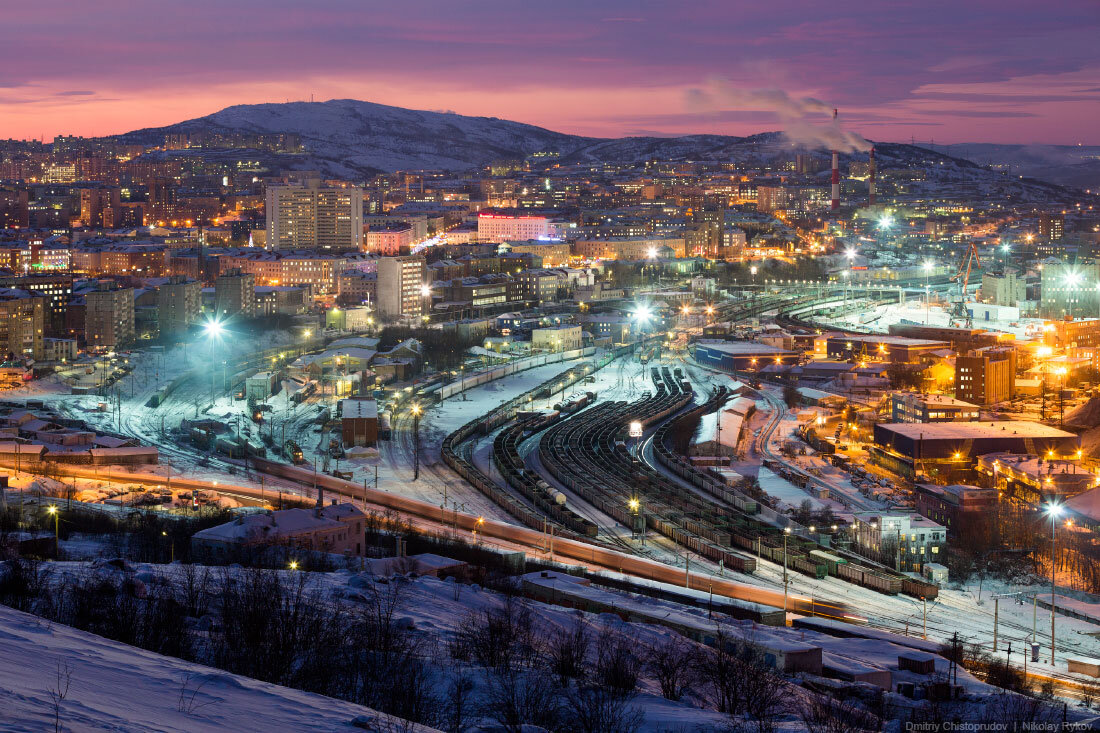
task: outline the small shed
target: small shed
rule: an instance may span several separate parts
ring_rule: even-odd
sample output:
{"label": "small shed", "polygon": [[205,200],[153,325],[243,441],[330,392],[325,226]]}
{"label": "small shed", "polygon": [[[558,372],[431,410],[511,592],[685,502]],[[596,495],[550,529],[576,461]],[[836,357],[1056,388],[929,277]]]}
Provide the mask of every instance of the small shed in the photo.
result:
{"label": "small shed", "polygon": [[935,655],[929,653],[917,651],[910,651],[899,655],[898,660],[898,664],[899,670],[912,672],[918,674],[926,675],[935,673]]}

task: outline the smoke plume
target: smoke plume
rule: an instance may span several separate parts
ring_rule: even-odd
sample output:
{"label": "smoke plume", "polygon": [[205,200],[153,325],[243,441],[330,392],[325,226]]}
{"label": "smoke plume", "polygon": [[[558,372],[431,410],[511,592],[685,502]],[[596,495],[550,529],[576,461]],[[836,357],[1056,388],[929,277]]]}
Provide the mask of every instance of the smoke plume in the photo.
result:
{"label": "smoke plume", "polygon": [[[868,151],[872,145],[860,135],[843,129],[837,120],[831,117],[832,107],[820,100],[810,97],[793,97],[781,89],[746,89],[735,87],[725,80],[713,79],[708,82],[708,89],[687,89],[685,102],[689,109],[698,112],[710,112],[733,107],[745,110],[772,112],[778,117],[785,136],[792,142],[810,148],[821,148],[843,152]],[[817,125],[811,120],[820,115],[827,115],[827,123]]]}

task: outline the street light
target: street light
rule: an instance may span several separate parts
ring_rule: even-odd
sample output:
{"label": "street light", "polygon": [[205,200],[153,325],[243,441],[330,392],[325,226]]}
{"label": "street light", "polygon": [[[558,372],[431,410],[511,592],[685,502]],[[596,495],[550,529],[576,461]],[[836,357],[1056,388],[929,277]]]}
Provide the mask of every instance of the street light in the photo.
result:
{"label": "street light", "polygon": [[295,560],[291,560],[288,564],[288,568],[291,570],[297,570],[299,566],[299,563]]}
{"label": "street light", "polygon": [[787,548],[787,539],[791,532],[790,527],[785,527],[783,537],[783,576],[784,598],[784,627],[786,624],[786,616],[788,605],[788,591]]}
{"label": "street light", "polygon": [[51,504],[47,509],[48,514],[52,515],[55,521],[55,554],[59,553],[59,532],[58,527],[59,515],[57,506]]}
{"label": "street light", "polygon": [[1062,514],[1064,510],[1062,505],[1053,500],[1046,505],[1046,512],[1051,518],[1051,588],[1051,665],[1054,666],[1055,656],[1055,621],[1056,609],[1055,605],[1056,571],[1056,531],[1057,520]]}
{"label": "street light", "polygon": [[410,409],[414,420],[414,481],[418,480],[419,474],[419,423],[422,410],[419,404],[413,404]]}
{"label": "street light", "polygon": [[215,345],[216,339],[220,338],[224,331],[224,328],[220,321],[215,318],[207,321],[204,326],[204,330],[210,341],[211,375],[211,398],[212,404],[215,400],[215,371],[213,367],[215,360]]}

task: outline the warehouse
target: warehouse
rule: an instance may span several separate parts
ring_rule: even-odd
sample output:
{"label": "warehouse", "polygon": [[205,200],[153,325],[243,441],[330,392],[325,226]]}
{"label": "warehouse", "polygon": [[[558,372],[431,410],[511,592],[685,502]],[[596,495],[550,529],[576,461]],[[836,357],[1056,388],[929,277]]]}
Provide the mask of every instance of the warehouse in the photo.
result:
{"label": "warehouse", "polygon": [[743,341],[739,342],[713,341],[700,341],[695,344],[695,359],[701,364],[711,368],[729,372],[736,371],[755,371],[774,364],[792,364],[797,362],[800,353],[756,342]]}
{"label": "warehouse", "polygon": [[378,420],[377,403],[373,400],[351,399],[341,401],[342,419],[341,423],[343,446],[347,448],[358,446],[371,447],[375,445],[378,439]]}
{"label": "warehouse", "polygon": [[918,363],[921,357],[932,352],[951,349],[947,341],[908,338],[896,336],[876,335],[849,335],[829,336],[826,346],[828,358],[836,359],[862,358],[868,360],[889,361],[895,363]]}
{"label": "warehouse", "polygon": [[918,472],[947,474],[972,471],[979,456],[992,453],[1037,454],[1052,457],[1076,455],[1079,444],[1077,435],[1043,424],[1024,421],[1002,421],[998,422],[889,423],[874,425],[874,445],[871,452],[872,460],[887,469],[912,478]]}

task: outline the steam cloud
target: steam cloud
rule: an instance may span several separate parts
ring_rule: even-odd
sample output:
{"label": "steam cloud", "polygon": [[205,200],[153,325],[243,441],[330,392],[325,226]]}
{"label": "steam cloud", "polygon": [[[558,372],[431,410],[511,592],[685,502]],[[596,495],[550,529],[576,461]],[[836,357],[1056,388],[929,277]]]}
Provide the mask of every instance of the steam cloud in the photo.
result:
{"label": "steam cloud", "polygon": [[[690,110],[699,112],[712,111],[731,106],[743,109],[774,112],[779,119],[785,136],[794,143],[810,148],[821,148],[843,152],[868,151],[872,145],[860,135],[843,129],[838,121],[831,119],[832,107],[820,100],[810,97],[793,97],[780,89],[744,89],[735,87],[725,80],[713,79],[708,83],[709,89],[689,89],[686,93],[686,104]],[[811,118],[820,114],[830,115],[825,125],[811,123]]]}

